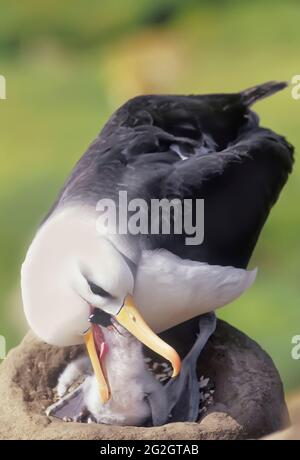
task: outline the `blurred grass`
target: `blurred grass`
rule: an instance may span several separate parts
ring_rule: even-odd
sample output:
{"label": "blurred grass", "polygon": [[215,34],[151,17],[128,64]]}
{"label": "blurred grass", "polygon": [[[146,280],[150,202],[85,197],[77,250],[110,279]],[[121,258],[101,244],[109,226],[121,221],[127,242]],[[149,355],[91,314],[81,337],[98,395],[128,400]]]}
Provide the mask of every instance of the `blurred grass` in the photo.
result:
{"label": "blurred grass", "polygon": [[[272,79],[287,80],[299,72],[299,4],[293,1],[211,2],[156,2],[128,0],[121,2],[90,2],[88,10],[81,0],[66,3],[29,1],[15,9],[16,2],[0,1],[0,71],[7,79],[7,101],[0,101],[0,301],[0,334],[5,335],[10,348],[19,341],[23,333],[21,304],[18,300],[20,266],[34,229],[53,201],[64,179],[113,110],[129,97],[146,92],[196,93],[234,91]],[[300,333],[299,285],[300,229],[299,197],[300,187],[300,170],[298,163],[264,230],[251,264],[259,267],[258,279],[252,289],[232,305],[220,311],[219,315],[246,332],[255,339],[269,352],[279,368],[287,389],[300,387],[300,363],[291,359],[291,337]],[[299,121],[300,101],[292,100],[289,89],[256,105],[263,124],[283,134],[296,146],[300,143]]]}

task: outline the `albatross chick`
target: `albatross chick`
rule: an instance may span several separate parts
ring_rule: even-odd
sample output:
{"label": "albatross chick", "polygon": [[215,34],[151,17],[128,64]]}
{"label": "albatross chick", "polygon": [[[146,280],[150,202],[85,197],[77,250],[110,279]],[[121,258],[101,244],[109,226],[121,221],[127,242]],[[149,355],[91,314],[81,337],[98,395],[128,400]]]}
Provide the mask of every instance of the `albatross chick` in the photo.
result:
{"label": "albatross chick", "polygon": [[[69,421],[106,423],[107,424],[141,426],[162,424],[166,422],[168,416],[166,395],[163,385],[149,372],[145,362],[141,343],[119,324],[115,324],[108,328],[101,328],[108,348],[104,359],[112,397],[108,402],[104,403],[100,400],[97,379],[94,373],[88,356],[82,356],[68,364],[59,377],[56,389],[59,401],[47,408],[47,414]],[[83,377],[83,381],[77,388],[67,391]],[[156,414],[161,413],[161,420],[153,419],[153,408]]]}

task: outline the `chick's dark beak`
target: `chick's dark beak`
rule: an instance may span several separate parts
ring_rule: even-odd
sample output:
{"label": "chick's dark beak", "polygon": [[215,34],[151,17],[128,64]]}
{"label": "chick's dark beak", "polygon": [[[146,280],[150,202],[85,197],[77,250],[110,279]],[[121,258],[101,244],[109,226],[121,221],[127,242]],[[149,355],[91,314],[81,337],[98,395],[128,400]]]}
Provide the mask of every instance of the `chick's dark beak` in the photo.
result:
{"label": "chick's dark beak", "polygon": [[90,316],[89,318],[89,322],[93,324],[97,324],[105,328],[112,325],[112,319],[111,315],[102,310],[98,309],[100,308],[95,308],[93,312]]}

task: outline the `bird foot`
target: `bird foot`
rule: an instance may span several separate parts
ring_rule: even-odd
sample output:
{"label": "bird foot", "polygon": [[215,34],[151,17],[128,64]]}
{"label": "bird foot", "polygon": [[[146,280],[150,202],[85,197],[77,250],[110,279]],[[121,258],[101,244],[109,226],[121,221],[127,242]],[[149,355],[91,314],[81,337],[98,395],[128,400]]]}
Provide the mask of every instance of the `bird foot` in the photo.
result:
{"label": "bird foot", "polygon": [[67,422],[88,422],[90,418],[94,418],[88,411],[84,402],[84,397],[83,384],[82,384],[74,390],[63,397],[58,401],[53,404],[46,409],[46,416],[53,416]]}
{"label": "bird foot", "polygon": [[199,384],[197,376],[197,361],[210,336],[214,333],[216,326],[216,317],[214,312],[202,315],[199,319],[199,333],[195,342],[192,348],[184,359],[182,363],[181,371],[178,377],[169,381],[166,386],[166,390],[168,399],[169,422],[185,421],[194,422],[199,418],[199,405],[200,401],[199,388]]}

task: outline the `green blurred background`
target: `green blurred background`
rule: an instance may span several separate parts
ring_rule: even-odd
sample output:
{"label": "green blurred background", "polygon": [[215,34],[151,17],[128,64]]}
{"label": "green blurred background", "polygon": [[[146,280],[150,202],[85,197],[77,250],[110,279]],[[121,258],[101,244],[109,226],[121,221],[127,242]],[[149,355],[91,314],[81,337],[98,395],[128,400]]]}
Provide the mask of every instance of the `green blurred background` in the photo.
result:
{"label": "green blurred background", "polygon": [[[0,0],[0,73],[7,79],[7,100],[0,100],[0,303],[0,333],[6,337],[8,350],[19,342],[26,329],[21,306],[19,283],[20,266],[35,228],[53,201],[63,181],[112,111],[131,96],[143,93],[163,92],[174,93],[197,93],[235,91],[272,79],[290,81],[293,75],[300,74],[299,46],[300,5],[298,1],[258,1],[132,0],[88,1],[29,0],[22,2],[15,0]],[[299,228],[300,169],[298,163],[263,232],[250,266],[259,266],[258,278],[254,287],[235,303],[220,311],[219,315],[249,334],[269,352],[280,370],[286,389],[291,392],[300,387],[300,362],[291,359],[291,337],[300,333],[300,291],[299,268],[300,245]],[[300,143],[300,101],[292,99],[290,88],[279,94],[256,105],[263,124],[286,136],[297,147]]]}

